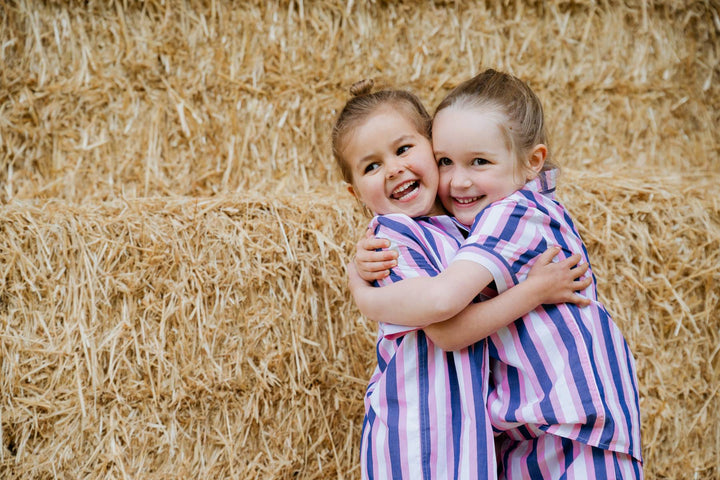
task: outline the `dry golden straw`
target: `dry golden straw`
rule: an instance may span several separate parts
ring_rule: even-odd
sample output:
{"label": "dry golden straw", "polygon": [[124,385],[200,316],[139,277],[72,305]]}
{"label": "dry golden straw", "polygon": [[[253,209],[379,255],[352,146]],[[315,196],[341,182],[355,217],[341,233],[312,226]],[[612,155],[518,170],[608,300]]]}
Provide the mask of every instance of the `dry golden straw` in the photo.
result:
{"label": "dry golden straw", "polygon": [[638,362],[646,479],[720,478],[720,125],[720,7],[709,1],[404,2],[112,1],[75,2],[19,0],[0,4],[0,480],[26,478],[122,478],[357,479],[364,389],[373,365],[375,325],[361,317],[347,293],[344,268],[368,220],[345,191],[329,152],[329,130],[352,82],[372,76],[377,84],[412,89],[432,108],[455,85],[485,66],[508,70],[529,81],[544,102],[551,130],[553,156],[564,168],[557,194],[572,213],[589,249],[601,297],[625,334]]}

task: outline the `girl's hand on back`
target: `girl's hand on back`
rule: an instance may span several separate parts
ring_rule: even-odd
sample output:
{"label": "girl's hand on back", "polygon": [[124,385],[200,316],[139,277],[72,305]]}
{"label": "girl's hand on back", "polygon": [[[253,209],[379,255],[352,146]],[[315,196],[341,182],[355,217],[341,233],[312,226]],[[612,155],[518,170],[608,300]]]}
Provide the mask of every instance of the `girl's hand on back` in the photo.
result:
{"label": "girl's hand on back", "polygon": [[592,278],[588,276],[581,278],[587,272],[589,267],[588,263],[578,264],[583,257],[579,254],[575,254],[563,260],[553,263],[553,259],[560,251],[559,247],[554,246],[549,248],[539,256],[529,272],[526,281],[531,281],[535,283],[540,304],[574,303],[580,306],[586,306],[591,303],[590,299],[584,297],[575,292],[583,290],[592,283]]}
{"label": "girl's hand on back", "polygon": [[375,238],[368,228],[364,237],[359,240],[356,245],[356,255],[353,260],[358,276],[364,280],[370,282],[384,278],[389,275],[390,269],[397,265],[397,260],[398,253],[393,250],[387,250],[390,246],[389,240],[380,238]]}

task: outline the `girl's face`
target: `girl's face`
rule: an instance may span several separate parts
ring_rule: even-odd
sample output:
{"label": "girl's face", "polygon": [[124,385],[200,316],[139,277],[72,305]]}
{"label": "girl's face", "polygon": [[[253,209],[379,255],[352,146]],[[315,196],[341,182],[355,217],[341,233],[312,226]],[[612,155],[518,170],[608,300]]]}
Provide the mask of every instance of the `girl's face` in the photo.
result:
{"label": "girl's face", "polygon": [[401,213],[413,217],[441,214],[443,209],[437,200],[438,170],[433,154],[431,142],[417,130],[414,124],[394,108],[382,107],[366,119],[353,133],[349,138],[343,152],[352,173],[353,185],[348,187],[349,191],[364,203],[375,214]]}
{"label": "girl's face", "polygon": [[503,117],[492,110],[478,108],[452,106],[442,110],[436,114],[433,124],[433,143],[435,156],[438,162],[440,176],[438,194],[445,208],[463,224],[472,225],[477,214],[491,203],[512,194],[523,186],[527,179],[519,167],[515,157],[506,144],[505,139],[500,127]]}

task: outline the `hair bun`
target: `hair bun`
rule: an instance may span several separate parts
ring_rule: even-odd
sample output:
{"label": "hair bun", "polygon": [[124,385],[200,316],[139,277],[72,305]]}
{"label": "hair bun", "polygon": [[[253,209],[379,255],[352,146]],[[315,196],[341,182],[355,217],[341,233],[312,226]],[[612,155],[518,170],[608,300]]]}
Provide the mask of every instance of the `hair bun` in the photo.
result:
{"label": "hair bun", "polygon": [[353,97],[356,97],[369,94],[371,92],[375,82],[371,79],[363,79],[353,84],[349,89],[350,93]]}

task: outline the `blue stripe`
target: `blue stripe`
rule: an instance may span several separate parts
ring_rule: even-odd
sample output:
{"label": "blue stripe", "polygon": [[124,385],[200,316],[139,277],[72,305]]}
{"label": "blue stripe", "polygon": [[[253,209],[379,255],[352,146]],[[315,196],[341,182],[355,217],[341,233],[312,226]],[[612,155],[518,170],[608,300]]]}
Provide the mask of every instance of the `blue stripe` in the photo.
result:
{"label": "blue stripe", "polygon": [[[542,357],[539,353],[537,347],[529,333],[525,322],[517,322],[515,325],[517,329],[517,337],[521,343],[523,351],[528,359],[528,364],[532,366],[535,377],[543,392],[549,392],[553,390],[554,384],[544,365]],[[544,416],[549,423],[555,423],[556,415],[549,395],[545,395],[539,404]],[[515,394],[511,396],[513,411],[519,408],[524,400],[524,396],[518,384],[515,388]]]}
{"label": "blue stripe", "polygon": [[563,453],[565,460],[565,467],[564,471],[563,476],[566,476],[566,473],[574,461],[577,454],[574,452],[575,442],[569,439],[565,438],[561,438],[561,442]]}
{"label": "blue stripe", "polygon": [[[428,353],[427,340],[424,331],[420,330],[417,334],[418,371],[420,428],[421,442],[421,465],[424,479],[431,479],[430,461],[431,453],[429,395]],[[399,476],[393,476],[393,478],[402,478]]]}
{"label": "blue stripe", "polygon": [[[560,310],[557,305],[543,305],[542,307],[549,317],[561,338],[562,345],[566,346],[568,357],[567,361],[571,371],[573,384],[578,392],[583,408],[588,418],[585,428],[593,423],[596,416],[595,408],[592,402],[592,397],[578,351],[576,340],[568,325],[568,321]],[[549,424],[557,423],[557,418],[547,395],[542,404],[542,412]],[[575,316],[579,311],[576,305],[567,305],[570,312]],[[589,432],[580,435],[579,440],[586,442],[589,438]],[[575,322],[581,331],[583,330],[580,319],[575,318]],[[587,332],[582,335],[589,346],[593,340],[587,338]],[[551,382],[547,391],[543,385],[543,391],[548,392],[552,391],[553,386]],[[526,347],[525,342],[522,347]]]}
{"label": "blue stripe", "polygon": [[540,463],[542,459],[538,460],[538,439],[534,439],[529,441],[533,447],[531,451],[527,456],[525,461],[530,480],[531,479],[543,479],[543,473],[540,467]]}
{"label": "blue stripe", "polygon": [[516,412],[524,398],[520,393],[521,391],[519,376],[517,368],[508,366],[506,373],[509,391],[510,395],[508,403],[508,409],[504,416],[509,422],[516,422],[517,420]]}
{"label": "blue stripe", "polygon": [[[629,435],[630,444],[629,449],[631,453],[635,452],[635,446],[632,433],[634,421],[630,413],[630,409],[626,401],[627,395],[622,383],[622,378],[627,376],[628,370],[630,371],[633,388],[633,396],[635,399],[635,409],[639,412],[638,392],[635,383],[635,371],[629,369],[630,365],[629,361],[623,365],[626,368],[621,368],[618,362],[619,358],[612,343],[611,324],[612,320],[609,313],[603,308],[599,308],[599,313],[601,320],[601,324],[603,331],[603,336],[607,339],[608,357],[615,387],[618,393],[620,408],[622,409]],[[624,352],[628,360],[632,357],[627,342],[623,341],[624,345]],[[612,438],[611,434],[607,439],[608,445]],[[605,434],[602,438],[606,438]]]}
{"label": "blue stripe", "polygon": [[390,458],[391,469],[393,478],[402,478],[402,472],[401,465],[402,453],[400,449],[399,428],[399,416],[400,414],[399,401],[397,394],[396,362],[394,357],[385,373],[386,383],[386,394],[388,409],[387,419],[388,435],[388,446]]}
{"label": "blue stripe", "polygon": [[[477,449],[478,449],[477,462],[478,476],[483,479],[484,473],[489,471],[489,466],[488,462],[490,445],[487,444],[486,431],[492,427],[487,421],[487,412],[486,408],[487,402],[486,393],[487,383],[485,369],[487,360],[485,354],[489,342],[485,339],[470,346],[468,350],[468,356],[478,375],[471,375],[474,403],[475,423],[472,427],[475,429]],[[485,451],[481,450],[483,445],[485,446]]]}
{"label": "blue stripe", "polygon": [[518,226],[523,218],[527,211],[527,207],[523,205],[517,204],[510,215],[506,220],[503,226],[503,230],[500,235],[501,239],[507,240],[511,239],[517,230]]}
{"label": "blue stripe", "polygon": [[613,463],[615,474],[615,478],[620,479],[624,478],[623,477],[622,470],[619,464],[618,457],[617,453],[613,452]]}
{"label": "blue stripe", "polygon": [[457,479],[458,475],[460,456],[460,443],[462,431],[462,415],[461,417],[462,406],[460,399],[459,385],[457,372],[455,364],[454,352],[445,352],[447,364],[448,378],[450,398],[450,403],[449,407],[451,412],[451,430],[453,450],[453,458],[452,458],[454,477],[453,478]]}
{"label": "blue stripe", "polygon": [[609,473],[607,470],[605,462],[605,451],[596,447],[592,447],[592,452],[594,471],[594,478],[603,479],[609,478]]}
{"label": "blue stripe", "polygon": [[[632,433],[634,422],[635,419],[627,418],[628,426],[630,430],[630,443],[629,448],[632,455],[640,457],[641,455],[641,448],[639,445],[635,445]],[[635,408],[639,415],[640,410],[639,403],[639,394],[636,373],[633,369],[631,378],[634,396],[633,397]],[[629,349],[627,342],[624,342],[624,346],[626,357],[628,359],[632,358],[632,354]],[[637,418],[638,426],[641,419]]]}
{"label": "blue stripe", "polygon": [[[509,457],[512,452],[512,447],[508,447],[502,455],[501,459],[498,463],[498,477],[500,477],[506,469],[505,470],[504,466],[509,464]],[[504,435],[496,438],[496,445],[504,449],[506,444],[511,441],[507,435]]]}
{"label": "blue stripe", "polygon": [[[418,225],[424,233],[423,237],[419,239],[414,231],[405,224],[384,216],[377,216],[378,224],[375,229],[376,236],[381,226],[382,226],[409,239],[421,248],[424,248],[425,243],[430,243],[431,251],[437,255],[437,245],[431,232],[428,232],[426,228],[421,225]],[[431,276],[435,276],[443,267],[437,263],[436,259],[431,255],[425,255],[417,250],[409,248],[406,248],[413,260],[419,268],[426,272]],[[394,282],[404,279],[391,271],[390,279]]]}
{"label": "blue stripe", "polygon": [[533,259],[544,252],[547,248],[547,244],[543,237],[540,243],[536,246],[529,248],[513,263],[511,268],[513,272],[518,272]]}
{"label": "blue stripe", "polygon": [[380,346],[381,342],[377,342],[376,347],[376,358],[377,356],[379,371],[384,372],[387,367],[387,364],[384,359],[381,355],[380,350]]}
{"label": "blue stripe", "polygon": [[[634,450],[632,431],[632,424],[631,415],[626,400],[626,393],[622,383],[622,378],[626,376],[627,371],[625,369],[621,370],[618,362],[619,358],[612,342],[613,337],[611,331],[611,319],[608,313],[603,309],[599,307],[598,312],[600,319],[600,324],[602,328],[604,338],[606,339],[606,346],[608,354],[609,366],[611,370],[615,388],[618,393],[618,400],[621,408],[630,434],[629,438],[630,442],[629,448],[632,453]],[[613,437],[614,428],[611,430],[605,429],[602,437],[603,441],[603,445],[609,445]],[[634,384],[634,374],[631,378]],[[609,425],[614,427],[614,421]],[[630,352],[626,350],[626,355]],[[629,367],[629,363],[624,366]]]}
{"label": "blue stripe", "polygon": [[643,478],[642,471],[642,466],[641,462],[631,457],[630,459],[632,462],[633,470],[635,479],[639,479]]}
{"label": "blue stripe", "polygon": [[537,178],[540,180],[541,186],[540,193],[546,193],[548,189],[548,183],[546,175],[545,175],[541,173]]}
{"label": "blue stripe", "polygon": [[[589,357],[594,382],[597,387],[599,396],[603,403],[603,412],[597,412],[592,404],[592,399],[590,393],[580,393],[588,420],[581,428],[583,432],[577,439],[586,443],[594,428],[594,422],[596,421],[598,413],[604,414],[605,420],[600,442],[603,447],[609,446],[609,442],[612,438],[615,428],[614,420],[605,406],[605,398],[604,385],[599,375],[598,369],[596,367],[597,363],[592,348],[585,349]],[[586,345],[591,346],[594,340],[591,334],[582,321],[580,310],[578,306],[573,304],[565,304],[568,310],[572,315]],[[571,362],[573,375],[577,386],[579,383],[575,376],[576,370],[575,365],[579,367],[579,363]],[[584,370],[580,367],[583,383],[587,387],[587,383]]]}
{"label": "blue stripe", "polygon": [[476,229],[476,225],[481,221],[483,214],[492,204],[490,204],[482,209],[481,211],[477,213],[475,218],[470,228],[469,233],[472,234]]}
{"label": "blue stripe", "polygon": [[[366,468],[368,479],[374,479],[373,461],[374,455],[372,438],[373,440],[372,430],[376,416],[373,410],[369,409],[368,413],[367,413],[363,422],[361,438],[367,438],[366,455]],[[367,437],[365,437],[365,432],[367,428],[369,431]]]}

